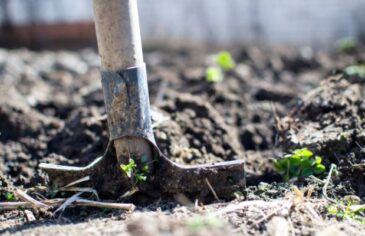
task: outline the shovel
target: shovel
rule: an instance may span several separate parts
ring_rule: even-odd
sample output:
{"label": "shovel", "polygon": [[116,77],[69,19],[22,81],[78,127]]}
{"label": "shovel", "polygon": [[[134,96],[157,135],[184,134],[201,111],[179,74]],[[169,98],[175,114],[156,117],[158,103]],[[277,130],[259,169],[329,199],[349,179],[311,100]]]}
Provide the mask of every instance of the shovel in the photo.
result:
{"label": "shovel", "polygon": [[245,187],[245,180],[244,161],[240,160],[190,166],[180,165],[173,162],[161,152],[156,143],[152,132],[149,97],[148,91],[146,69],[143,57],[136,0],[93,0],[97,41],[102,68],[101,73],[102,83],[110,137],[108,146],[104,154],[85,167],[64,166],[44,163],[40,164],[40,168],[48,174],[51,187],[60,190],[66,190],[70,187],[84,189],[94,189],[99,195],[109,198],[118,198],[133,188],[147,194],[162,193],[172,194],[181,193],[203,197],[211,194],[221,197],[231,197],[232,193]]}

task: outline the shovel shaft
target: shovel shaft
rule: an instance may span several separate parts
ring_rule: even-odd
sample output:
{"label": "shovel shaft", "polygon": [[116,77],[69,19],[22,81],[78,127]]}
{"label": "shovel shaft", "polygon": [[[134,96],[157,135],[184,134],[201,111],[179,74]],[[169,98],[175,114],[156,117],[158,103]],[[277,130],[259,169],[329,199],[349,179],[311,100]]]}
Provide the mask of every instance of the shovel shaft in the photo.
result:
{"label": "shovel shaft", "polygon": [[[138,13],[137,4],[137,0],[93,0],[95,24],[99,53],[101,60],[102,69],[114,71],[140,66],[144,64],[141,41]],[[113,141],[119,163],[127,163],[130,156],[137,158],[143,156],[150,160],[152,155],[152,151],[148,142],[141,138],[135,137],[125,137]]]}
{"label": "shovel shaft", "polygon": [[140,32],[138,13],[137,4],[137,0],[94,0],[94,10],[95,24],[99,53],[103,69],[117,70],[124,69],[131,67],[136,67],[143,64],[143,57]]}

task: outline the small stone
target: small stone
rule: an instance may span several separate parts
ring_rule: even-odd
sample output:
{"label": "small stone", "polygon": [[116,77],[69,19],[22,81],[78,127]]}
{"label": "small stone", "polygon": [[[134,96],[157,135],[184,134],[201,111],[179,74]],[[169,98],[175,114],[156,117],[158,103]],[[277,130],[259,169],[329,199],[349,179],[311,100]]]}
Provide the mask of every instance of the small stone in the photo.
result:
{"label": "small stone", "polygon": [[282,217],[275,216],[268,222],[267,227],[268,234],[271,236],[289,236],[289,225],[286,219]]}
{"label": "small stone", "polygon": [[167,136],[166,133],[162,132],[159,134],[159,138],[162,140],[167,140]]}
{"label": "small stone", "polygon": [[24,210],[24,212],[27,222],[31,222],[36,220],[36,219],[33,213],[29,210]]}

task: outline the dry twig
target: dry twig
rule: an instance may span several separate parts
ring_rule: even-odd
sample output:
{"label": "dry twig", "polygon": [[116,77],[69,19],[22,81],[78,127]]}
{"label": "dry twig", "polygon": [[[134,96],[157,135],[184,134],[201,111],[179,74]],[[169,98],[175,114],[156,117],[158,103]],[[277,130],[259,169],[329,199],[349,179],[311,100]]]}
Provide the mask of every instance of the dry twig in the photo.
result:
{"label": "dry twig", "polygon": [[55,213],[57,213],[59,211],[63,212],[65,209],[78,199],[79,199],[79,196],[84,192],[80,192],[75,194],[69,198],[57,208],[54,212]]}
{"label": "dry twig", "polygon": [[220,200],[214,189],[207,178],[205,178],[205,181],[212,193],[216,200],[220,202]]}
{"label": "dry twig", "polygon": [[[73,206],[86,206],[103,208],[120,209],[131,211],[135,209],[135,205],[126,203],[115,203],[105,202],[95,201],[79,198],[74,201],[70,204],[71,208]],[[12,210],[22,208],[32,208],[33,206],[31,202],[27,201],[20,201],[18,202],[0,202],[0,210]],[[67,200],[63,198],[59,198],[57,199],[53,199],[41,201],[42,204],[45,204],[51,207],[59,206],[63,204],[63,203]]]}
{"label": "dry twig", "polygon": [[19,199],[23,199],[21,200],[31,203],[29,204],[35,208],[49,208],[50,206],[44,203],[33,198],[27,194],[23,191],[19,189],[17,189],[15,190],[15,194]]}
{"label": "dry twig", "polygon": [[337,167],[336,166],[335,164],[331,164],[330,170],[326,179],[323,189],[322,188],[322,193],[325,199],[330,202],[332,203],[336,203],[336,201],[328,197],[327,192],[327,190],[329,183],[330,182],[333,170]]}

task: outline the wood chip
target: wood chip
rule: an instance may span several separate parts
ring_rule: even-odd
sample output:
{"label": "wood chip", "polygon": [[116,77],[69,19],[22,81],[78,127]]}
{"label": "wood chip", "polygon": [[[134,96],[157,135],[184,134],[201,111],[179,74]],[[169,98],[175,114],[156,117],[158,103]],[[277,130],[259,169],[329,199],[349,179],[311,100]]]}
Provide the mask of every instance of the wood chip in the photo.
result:
{"label": "wood chip", "polygon": [[36,220],[36,219],[33,213],[29,210],[24,210],[24,212],[27,222],[31,222]]}

